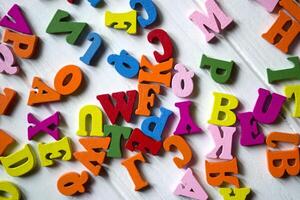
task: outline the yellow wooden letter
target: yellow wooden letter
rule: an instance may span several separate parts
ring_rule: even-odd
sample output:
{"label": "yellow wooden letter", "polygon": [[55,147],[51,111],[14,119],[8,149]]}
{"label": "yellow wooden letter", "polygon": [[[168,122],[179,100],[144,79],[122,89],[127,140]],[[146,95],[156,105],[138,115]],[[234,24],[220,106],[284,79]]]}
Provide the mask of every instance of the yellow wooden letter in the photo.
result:
{"label": "yellow wooden letter", "polygon": [[33,170],[36,164],[36,158],[34,153],[30,145],[26,144],[23,149],[20,150],[16,152],[5,157],[0,157],[0,160],[7,173],[11,176],[21,176]]}
{"label": "yellow wooden letter", "polygon": [[112,27],[116,29],[122,29],[127,30],[127,33],[130,34],[136,34],[137,30],[137,11],[133,10],[132,11],[124,13],[113,13],[109,11],[106,11],[105,14],[105,25],[109,27]]}
{"label": "yellow wooden letter", "polygon": [[[77,135],[82,136],[104,136],[103,130],[102,113],[100,109],[100,108],[95,105],[87,105],[83,107],[82,107],[79,113],[79,128],[77,132]],[[89,123],[87,120],[88,115],[91,119],[90,124],[91,129],[89,134],[88,132],[87,129],[87,123]]]}
{"label": "yellow wooden letter", "polygon": [[6,181],[1,181],[0,184],[0,200],[18,200],[22,197],[21,196],[20,192],[17,186],[10,182]]}
{"label": "yellow wooden letter", "polygon": [[285,96],[288,98],[292,98],[294,96],[295,101],[294,106],[295,104],[295,109],[293,113],[293,117],[300,117],[300,104],[299,106],[300,102],[300,85],[288,85],[286,86],[285,87]]}
{"label": "yellow wooden letter", "polygon": [[213,110],[211,116],[211,118],[208,122],[208,123],[213,124],[220,126],[229,126],[233,125],[236,121],[236,117],[235,113],[230,110],[237,108],[238,104],[239,103],[237,98],[235,96],[227,94],[222,93],[218,93],[214,92],[213,94],[215,99],[214,101],[214,105]]}
{"label": "yellow wooden letter", "polygon": [[[250,188],[221,188],[220,187],[219,192],[223,198],[225,200],[245,200],[247,196],[250,192]],[[232,189],[234,194],[233,196],[232,194]]]}
{"label": "yellow wooden letter", "polygon": [[60,158],[65,161],[73,159],[72,158],[72,150],[70,142],[68,137],[65,137],[60,140],[55,142],[54,142],[46,144],[44,143],[40,143],[38,144],[38,148],[41,164],[43,166],[50,166],[54,164],[53,158],[54,159],[58,159]]}

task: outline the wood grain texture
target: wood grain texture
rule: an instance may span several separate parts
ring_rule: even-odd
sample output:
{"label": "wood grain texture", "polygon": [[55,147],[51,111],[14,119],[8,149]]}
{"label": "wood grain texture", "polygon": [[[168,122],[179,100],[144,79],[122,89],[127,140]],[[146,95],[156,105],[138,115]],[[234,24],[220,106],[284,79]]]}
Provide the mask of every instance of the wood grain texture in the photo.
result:
{"label": "wood grain texture", "polygon": [[[0,16],[4,15],[9,8],[16,2],[21,6],[31,24],[32,29],[40,38],[40,51],[37,59],[18,59],[22,72],[17,76],[9,76],[0,74],[0,88],[11,87],[19,93],[18,103],[11,116],[0,116],[0,127],[17,139],[19,149],[27,142],[27,113],[32,112],[42,119],[57,111],[61,112],[63,119],[61,130],[64,135],[72,138],[74,150],[82,149],[76,134],[78,126],[78,113],[80,108],[87,104],[99,104],[96,98],[98,94],[137,89],[137,79],[130,80],[121,77],[112,66],[107,63],[107,56],[125,49],[137,58],[144,54],[154,60],[152,52],[157,46],[148,43],[147,38],[148,29],[141,30],[139,35],[135,36],[129,35],[125,32],[112,29],[104,26],[104,10],[123,12],[130,10],[129,1],[123,0],[104,0],[106,4],[99,8],[93,8],[86,0],[81,0],[79,4],[71,5],[65,0],[6,0],[0,2]],[[154,0],[159,10],[160,21],[156,26],[167,31],[176,44],[176,62],[185,64],[187,68],[192,69],[196,76],[194,96],[190,99],[195,103],[195,121],[205,130],[202,134],[186,137],[194,152],[195,161],[191,165],[201,184],[209,194],[210,199],[221,199],[216,188],[209,186],[205,179],[205,156],[213,147],[213,141],[207,130],[207,122],[210,116],[213,104],[212,91],[234,94],[239,100],[241,105],[238,112],[251,111],[258,95],[256,90],[261,87],[283,94],[283,83],[275,85],[269,85],[267,81],[266,68],[281,69],[292,65],[286,59],[289,55],[284,54],[266,41],[261,36],[275,21],[277,14],[270,14],[254,0],[218,0],[219,4],[227,14],[233,18],[235,23],[234,27],[218,36],[219,40],[213,44],[206,43],[203,34],[187,17],[195,10],[205,11],[204,0]],[[172,160],[175,153],[163,153],[163,156],[146,156],[148,163],[141,165],[141,171],[152,187],[142,192],[135,192],[127,172],[118,159],[113,160],[105,166],[107,176],[94,177],[87,193],[77,197],[63,197],[56,188],[56,182],[59,176],[68,171],[80,171],[86,168],[78,162],[69,162],[59,161],[57,166],[49,168],[38,168],[32,175],[21,178],[13,178],[6,174],[0,165],[0,180],[6,180],[11,181],[19,185],[26,199],[32,200],[49,199],[61,200],[66,199],[165,199],[184,199],[171,194],[185,171],[177,169]],[[235,153],[239,160],[240,178],[243,185],[251,188],[253,194],[252,199],[296,200],[300,198],[299,190],[300,177],[290,177],[286,179],[275,179],[268,172],[265,151],[266,147],[262,146],[246,148],[235,142]],[[69,64],[79,65],[85,74],[85,87],[79,94],[67,97],[62,102],[32,107],[26,105],[31,83],[34,76],[39,76],[52,87],[55,74],[60,68]],[[81,45],[69,45],[65,39],[65,35],[51,35],[46,33],[46,28],[58,8],[68,11],[75,21],[87,22],[91,30],[100,34],[105,44],[105,49],[96,66],[87,66],[79,60],[91,43],[84,39]],[[219,85],[212,80],[208,71],[199,68],[202,54],[221,59],[234,61],[238,69],[234,83],[227,85]],[[300,120],[291,117],[293,106],[285,107],[284,117],[277,124],[263,126],[263,130],[266,135],[272,131],[295,132],[299,131]],[[165,134],[170,134],[175,130],[178,120],[178,110],[173,103],[184,100],[175,96],[170,89],[166,89],[165,95],[159,95],[161,105],[174,111],[176,115],[172,120]],[[291,55],[300,55],[300,46],[298,40]],[[138,117],[136,124],[123,124],[132,127],[139,127],[143,117]],[[44,142],[51,141],[50,137],[45,136],[39,139]],[[37,141],[31,143],[37,150]],[[124,153],[126,157],[133,154],[129,152]],[[154,111],[157,115],[159,111],[157,106]],[[295,80],[286,83],[297,83]]]}

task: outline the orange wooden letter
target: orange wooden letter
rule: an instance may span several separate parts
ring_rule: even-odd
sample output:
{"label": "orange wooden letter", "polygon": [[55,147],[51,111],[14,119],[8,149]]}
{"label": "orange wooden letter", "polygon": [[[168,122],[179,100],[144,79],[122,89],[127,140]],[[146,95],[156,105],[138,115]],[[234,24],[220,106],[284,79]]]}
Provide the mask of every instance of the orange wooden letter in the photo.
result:
{"label": "orange wooden letter", "polygon": [[13,143],[15,142],[15,140],[5,132],[4,131],[0,129],[0,156],[3,156],[5,152],[5,151],[8,147],[9,146]]}
{"label": "orange wooden letter", "polygon": [[268,135],[268,136],[266,140],[268,147],[271,147],[276,148],[278,142],[282,142],[291,143],[295,145],[296,146],[294,149],[290,150],[282,150],[272,151],[268,149],[267,150],[268,169],[272,176],[279,178],[283,177],[285,175],[285,171],[288,175],[294,176],[298,175],[300,170],[300,165],[299,148],[297,147],[300,143],[300,135],[298,134],[286,133],[277,132],[273,132]]}
{"label": "orange wooden letter", "polygon": [[58,179],[57,183],[57,187],[60,192],[64,195],[69,196],[75,195],[77,193],[84,193],[85,191],[85,190],[84,184],[89,180],[89,176],[88,172],[84,171],[82,171],[81,174],[79,174],[75,172],[70,172],[63,175]]}
{"label": "orange wooden letter", "polygon": [[[65,66],[58,71],[55,77],[54,84],[54,86],[58,93],[62,94],[63,95],[67,95],[71,94],[77,90],[81,84],[83,77],[82,72],[79,67],[78,67],[74,65],[69,65]],[[69,80],[68,78],[69,76]]]}
{"label": "orange wooden letter", "polygon": [[14,32],[7,29],[5,29],[3,35],[3,42],[8,43],[12,43],[12,47],[15,54],[20,57],[23,58],[31,58],[34,54],[38,41],[38,37],[34,35],[27,35]]}
{"label": "orange wooden letter", "polygon": [[35,104],[37,104],[49,102],[59,101],[61,97],[61,95],[44,83],[40,78],[36,77],[34,77],[32,85],[32,90],[29,95],[28,102],[27,104],[31,106]]}
{"label": "orange wooden letter", "polygon": [[286,10],[299,22],[300,22],[300,5],[293,0],[280,0],[279,4]]}
{"label": "orange wooden letter", "polygon": [[[139,72],[139,76],[138,77],[139,83],[149,82],[153,82],[163,84],[167,87],[170,87],[171,81],[171,71],[173,67],[173,58],[172,58],[167,61],[160,63],[159,63],[156,65],[152,65],[152,64],[148,59],[147,57],[143,55],[141,59],[141,68]],[[142,69],[144,68],[148,69],[146,70]]]}
{"label": "orange wooden letter", "polygon": [[190,147],[183,137],[176,135],[171,136],[167,137],[163,143],[163,148],[164,146],[165,151],[170,151],[172,146],[176,147],[181,153],[183,155],[183,159],[177,158],[179,157],[174,157],[173,160],[176,165],[178,168],[182,168],[184,167],[191,161],[192,157],[192,151]]}
{"label": "orange wooden letter", "polygon": [[210,162],[206,161],[205,163],[206,171],[206,175],[207,181],[210,185],[215,186],[220,186],[224,183],[227,183],[232,184],[239,188],[240,186],[238,177],[237,177],[233,175],[238,174],[238,169],[236,156],[233,160],[222,162]]}
{"label": "orange wooden letter", "polygon": [[150,111],[149,107],[153,107],[154,105],[155,97],[155,93],[156,95],[160,93],[160,86],[155,84],[140,84],[142,83],[138,84],[138,90],[139,94],[138,107],[135,112],[135,114],[140,115],[149,116],[151,112]]}
{"label": "orange wooden letter", "polygon": [[[300,24],[287,15],[284,11],[280,10],[279,12],[279,16],[276,21],[268,31],[268,32],[263,34],[262,37],[266,40],[272,44],[275,44],[276,47],[282,51],[286,53],[288,53],[289,47],[290,45],[300,32]],[[286,28],[288,24],[290,24],[287,29]]]}
{"label": "orange wooden letter", "polygon": [[3,91],[4,94],[0,94],[0,115],[4,115],[8,114],[10,110],[9,109],[13,103],[14,99],[15,99],[17,94],[14,90],[9,88],[5,88]]}
{"label": "orange wooden letter", "polygon": [[[82,138],[78,140],[87,151],[77,152],[73,153],[74,157],[78,160],[88,169],[96,176],[99,175],[101,169],[101,165],[104,161],[106,155],[105,151],[100,152],[101,148],[103,150],[107,150],[109,146],[110,142],[110,137],[105,137],[101,138]],[[98,164],[93,164],[96,163]]]}
{"label": "orange wooden letter", "polygon": [[139,172],[138,167],[137,169],[136,163],[137,161],[141,161],[142,163],[146,162],[144,158],[142,153],[139,153],[127,159],[122,161],[122,165],[128,170],[128,172],[132,179],[135,186],[135,189],[136,191],[141,189],[147,186],[148,186],[148,182],[144,180]]}
{"label": "orange wooden letter", "polygon": [[287,133],[277,132],[273,132],[269,134],[266,140],[266,143],[268,147],[276,148],[277,147],[277,143],[274,142],[282,142],[291,143],[297,146],[300,144],[300,136],[299,134]]}
{"label": "orange wooden letter", "polygon": [[295,148],[292,150],[279,151],[275,151],[267,150],[268,169],[271,174],[271,175],[275,177],[280,178],[284,176],[285,172],[289,175],[293,176],[297,176],[299,174],[300,166],[299,152],[299,148]]}

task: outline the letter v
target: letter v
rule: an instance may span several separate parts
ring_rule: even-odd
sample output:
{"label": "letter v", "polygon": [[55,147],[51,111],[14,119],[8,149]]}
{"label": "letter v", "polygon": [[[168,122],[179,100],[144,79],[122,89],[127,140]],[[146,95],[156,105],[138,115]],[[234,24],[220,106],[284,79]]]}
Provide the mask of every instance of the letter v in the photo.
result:
{"label": "letter v", "polygon": [[14,4],[7,13],[0,21],[0,26],[19,32],[26,34],[33,35],[32,31],[25,17],[22,12],[20,7],[16,4]]}

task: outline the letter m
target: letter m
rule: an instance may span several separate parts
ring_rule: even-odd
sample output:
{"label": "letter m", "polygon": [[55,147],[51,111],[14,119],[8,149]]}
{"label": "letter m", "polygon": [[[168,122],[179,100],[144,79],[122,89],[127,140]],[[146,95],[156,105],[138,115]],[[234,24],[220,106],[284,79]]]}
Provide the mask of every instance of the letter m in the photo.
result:
{"label": "letter m", "polygon": [[214,0],[206,0],[205,5],[207,10],[208,16],[205,15],[197,11],[194,11],[190,17],[189,17],[192,22],[199,27],[204,34],[205,34],[206,40],[208,42],[212,40],[215,36],[215,33],[220,33],[220,31],[224,29],[232,22],[231,18],[225,15],[225,14],[217,4]]}

